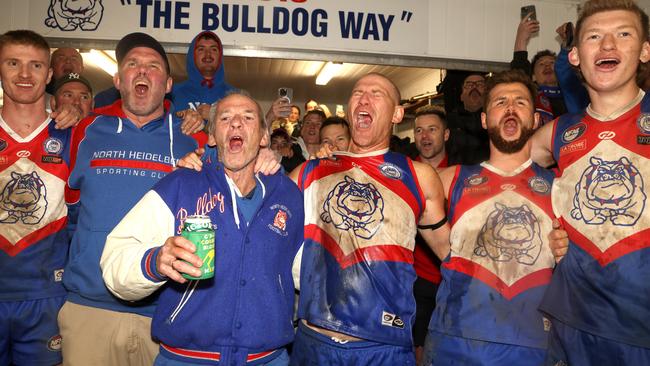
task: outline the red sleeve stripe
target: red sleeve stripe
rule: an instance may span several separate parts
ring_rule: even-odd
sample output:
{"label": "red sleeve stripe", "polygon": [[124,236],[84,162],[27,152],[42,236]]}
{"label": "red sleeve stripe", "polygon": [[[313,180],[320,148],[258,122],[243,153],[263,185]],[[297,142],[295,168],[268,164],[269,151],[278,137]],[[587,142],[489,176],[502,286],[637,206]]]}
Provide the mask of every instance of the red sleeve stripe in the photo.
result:
{"label": "red sleeve stripe", "polygon": [[93,167],[115,167],[128,168],[139,169],[154,170],[163,172],[168,173],[172,171],[173,167],[168,164],[151,162],[128,160],[102,159],[96,159],[91,161],[90,166]]}

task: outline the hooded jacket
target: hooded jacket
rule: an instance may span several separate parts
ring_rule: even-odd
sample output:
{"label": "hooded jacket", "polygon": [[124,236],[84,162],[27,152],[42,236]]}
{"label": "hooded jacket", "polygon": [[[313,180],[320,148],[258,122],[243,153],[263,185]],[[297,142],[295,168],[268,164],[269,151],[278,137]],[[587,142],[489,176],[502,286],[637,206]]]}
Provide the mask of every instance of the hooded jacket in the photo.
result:
{"label": "hooded jacket", "polygon": [[[109,107],[97,111],[98,116],[85,119],[74,131],[71,171],[65,198],[72,205],[78,205],[78,215],[69,219],[76,225],[71,244],[68,264],[65,268],[63,282],[68,292],[68,300],[77,304],[110,310],[128,312],[151,316],[154,308],[150,299],[141,303],[125,303],[109,293],[104,284],[99,266],[99,261],[107,235],[137,201],[159,180],[173,169],[176,160],[196,148],[197,144],[192,138],[181,133],[180,128],[181,121],[168,111],[162,116],[139,128],[123,113],[120,100]],[[77,210],[71,210],[75,215]]]}
{"label": "hooded jacket", "polygon": [[[225,71],[222,63],[223,57],[223,50],[221,41],[215,33],[209,31],[205,31],[198,34],[192,41],[188,50],[186,58],[186,69],[188,76],[187,80],[178,84],[174,85],[172,92],[172,100],[176,110],[195,109],[201,104],[212,104],[225,96],[230,91],[235,89],[225,82]],[[209,34],[217,40],[219,49],[218,62],[218,67],[211,80],[205,79],[198,69],[194,58],[197,40],[205,34]]]}

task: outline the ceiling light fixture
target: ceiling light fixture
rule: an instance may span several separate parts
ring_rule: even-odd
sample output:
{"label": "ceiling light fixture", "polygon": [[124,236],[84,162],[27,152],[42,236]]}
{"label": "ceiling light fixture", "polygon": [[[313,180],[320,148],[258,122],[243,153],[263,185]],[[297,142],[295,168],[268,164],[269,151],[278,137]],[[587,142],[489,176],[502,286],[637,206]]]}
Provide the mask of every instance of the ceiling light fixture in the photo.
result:
{"label": "ceiling light fixture", "polygon": [[341,63],[327,62],[321,70],[318,75],[316,79],[316,85],[327,85],[329,81],[341,71],[343,64]]}
{"label": "ceiling light fixture", "polygon": [[115,58],[110,56],[106,51],[92,49],[88,52],[83,52],[82,54],[86,63],[86,60],[100,68],[110,75],[112,77],[117,73],[118,67]]}

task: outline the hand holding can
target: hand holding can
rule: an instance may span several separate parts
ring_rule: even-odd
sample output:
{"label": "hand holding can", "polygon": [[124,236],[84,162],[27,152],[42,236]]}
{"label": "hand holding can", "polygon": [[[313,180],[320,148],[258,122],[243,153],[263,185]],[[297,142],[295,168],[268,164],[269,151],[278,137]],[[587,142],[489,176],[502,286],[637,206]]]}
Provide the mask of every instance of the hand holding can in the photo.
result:
{"label": "hand holding can", "polygon": [[215,240],[215,232],[212,227],[212,224],[208,216],[194,215],[196,216],[190,216],[185,220],[181,236],[192,242],[195,246],[196,250],[194,254],[198,256],[203,263],[200,268],[201,274],[198,278],[185,273],[181,273],[184,278],[194,280],[214,278]]}

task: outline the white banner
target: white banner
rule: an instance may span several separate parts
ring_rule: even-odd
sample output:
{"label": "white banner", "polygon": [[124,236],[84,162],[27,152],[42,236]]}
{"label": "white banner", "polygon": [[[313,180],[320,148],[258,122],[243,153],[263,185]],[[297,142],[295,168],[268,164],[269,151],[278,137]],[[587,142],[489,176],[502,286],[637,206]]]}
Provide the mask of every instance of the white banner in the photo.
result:
{"label": "white banner", "polygon": [[508,62],[512,56],[512,48],[522,6],[531,3],[537,5],[537,17],[541,23],[540,33],[531,40],[531,51],[547,48],[556,51],[558,46],[554,29],[563,22],[574,19],[578,0],[418,0],[9,0],[3,0],[3,11],[0,15],[0,30],[27,28],[34,30],[49,38],[71,38],[81,45],[103,40],[118,40],[127,33],[139,31],[148,33],[165,44],[187,44],[201,30],[213,30],[220,36],[226,48],[336,52],[344,55],[357,54],[385,55],[391,57],[416,57],[440,60],[462,60]]}
{"label": "white banner", "polygon": [[352,49],[357,51],[403,53],[418,55],[426,53],[427,43],[422,41],[421,35],[427,34],[428,2],[420,0],[381,1],[301,0],[286,1],[204,0],[181,1],[169,0],[53,0],[50,4],[42,0],[31,0],[29,28],[49,37],[67,37],[98,40],[105,39],[119,39],[127,33],[135,31],[147,32],[162,42],[187,43],[201,30],[214,30],[226,45],[310,49],[323,49],[341,51]]}

